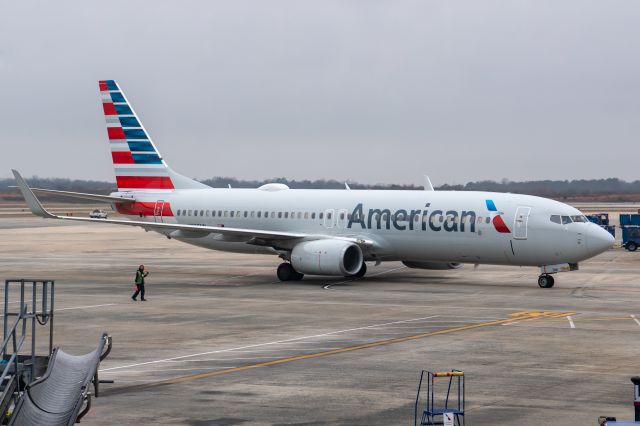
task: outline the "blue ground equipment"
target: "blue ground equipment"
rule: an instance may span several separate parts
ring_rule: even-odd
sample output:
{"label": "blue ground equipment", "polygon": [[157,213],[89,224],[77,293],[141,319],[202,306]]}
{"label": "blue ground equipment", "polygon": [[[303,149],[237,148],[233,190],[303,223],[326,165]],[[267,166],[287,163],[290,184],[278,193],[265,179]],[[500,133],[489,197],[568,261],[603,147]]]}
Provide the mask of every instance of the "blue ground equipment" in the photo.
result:
{"label": "blue ground equipment", "polygon": [[591,222],[601,226],[608,226],[609,224],[609,217],[608,213],[594,213],[596,214],[592,214],[586,215],[587,219]]}
{"label": "blue ground equipment", "polygon": [[[414,426],[434,426],[438,425],[449,426],[464,426],[464,413],[465,395],[464,372],[456,370],[445,372],[431,372],[424,370],[421,373],[414,410]],[[436,379],[443,378],[447,379],[446,396],[436,398]],[[421,412],[421,418],[418,424],[418,413]],[[439,389],[445,389],[444,384],[440,384]],[[426,386],[423,390],[423,382],[426,378]]]}
{"label": "blue ground equipment", "polygon": [[608,213],[596,213],[594,214],[586,215],[587,219],[591,222],[600,226],[607,231],[615,238],[615,226],[610,225]]}
{"label": "blue ground equipment", "polygon": [[636,251],[640,244],[640,214],[620,214],[620,226],[622,233],[622,246],[630,251]]}

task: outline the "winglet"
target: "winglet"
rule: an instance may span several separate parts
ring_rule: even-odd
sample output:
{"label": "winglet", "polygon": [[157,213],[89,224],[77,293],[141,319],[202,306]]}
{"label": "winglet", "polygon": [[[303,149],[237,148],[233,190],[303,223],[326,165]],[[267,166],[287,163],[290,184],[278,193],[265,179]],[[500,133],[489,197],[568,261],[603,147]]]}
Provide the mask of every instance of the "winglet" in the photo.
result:
{"label": "winglet", "polygon": [[434,188],[430,180],[428,175],[424,175],[425,183],[424,190],[427,191],[434,191]]}
{"label": "winglet", "polygon": [[12,169],[16,182],[29,208],[33,214],[45,218],[56,218],[56,216],[50,213],[45,209],[37,198],[28,186],[18,171]]}

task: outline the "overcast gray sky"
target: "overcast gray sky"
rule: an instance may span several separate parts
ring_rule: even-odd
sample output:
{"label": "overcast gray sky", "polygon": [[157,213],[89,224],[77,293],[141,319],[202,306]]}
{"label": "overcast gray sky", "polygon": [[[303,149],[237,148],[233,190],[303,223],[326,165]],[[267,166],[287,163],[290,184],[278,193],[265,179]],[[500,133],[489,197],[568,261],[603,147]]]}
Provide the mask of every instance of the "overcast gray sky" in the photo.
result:
{"label": "overcast gray sky", "polygon": [[331,178],[366,182],[421,183],[426,172],[436,184],[507,178],[512,180],[620,177],[629,181],[640,178],[638,154],[640,131],[640,4],[637,0],[597,1],[582,0],[354,1],[88,1],[4,1],[0,11],[0,177],[10,177],[10,168],[19,168],[25,175],[114,180],[97,86],[98,79],[117,79],[166,160],[175,170],[199,179],[219,175],[243,178]]}

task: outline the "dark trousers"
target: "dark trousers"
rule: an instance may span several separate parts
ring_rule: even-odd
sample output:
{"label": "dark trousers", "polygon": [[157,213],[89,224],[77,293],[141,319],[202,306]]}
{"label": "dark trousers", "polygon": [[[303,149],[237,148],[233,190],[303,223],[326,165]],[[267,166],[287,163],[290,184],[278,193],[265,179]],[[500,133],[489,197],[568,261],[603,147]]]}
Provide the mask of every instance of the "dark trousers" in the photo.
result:
{"label": "dark trousers", "polygon": [[133,294],[132,298],[136,299],[139,293],[141,295],[141,299],[144,300],[145,298],[145,289],[144,284],[136,284],[137,289],[135,293]]}

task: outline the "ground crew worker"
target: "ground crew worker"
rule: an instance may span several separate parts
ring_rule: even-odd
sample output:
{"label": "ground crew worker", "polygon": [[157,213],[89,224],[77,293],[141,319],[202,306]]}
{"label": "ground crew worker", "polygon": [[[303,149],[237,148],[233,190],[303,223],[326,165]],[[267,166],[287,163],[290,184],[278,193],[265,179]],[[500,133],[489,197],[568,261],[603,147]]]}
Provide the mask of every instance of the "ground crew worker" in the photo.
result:
{"label": "ground crew worker", "polygon": [[141,301],[146,301],[145,296],[144,280],[146,276],[148,276],[149,272],[145,270],[144,265],[140,265],[136,273],[135,280],[136,290],[132,297],[135,302],[139,293],[141,296]]}

